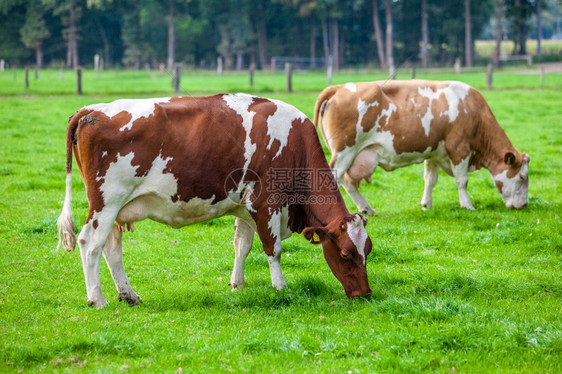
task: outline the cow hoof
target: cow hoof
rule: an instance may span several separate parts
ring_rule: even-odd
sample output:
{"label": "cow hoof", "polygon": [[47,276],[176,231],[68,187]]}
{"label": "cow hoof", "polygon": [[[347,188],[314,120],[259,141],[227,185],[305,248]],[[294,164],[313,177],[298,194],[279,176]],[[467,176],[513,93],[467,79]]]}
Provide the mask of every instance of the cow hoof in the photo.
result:
{"label": "cow hoof", "polygon": [[475,210],[475,208],[471,205],[467,206],[462,206],[460,207],[468,210]]}
{"label": "cow hoof", "polygon": [[135,306],[142,302],[141,298],[137,295],[133,293],[134,294],[124,293],[120,293],[119,296],[119,301],[125,301],[131,306]]}
{"label": "cow hoof", "polygon": [[98,309],[101,309],[106,307],[109,305],[108,302],[104,299],[103,299],[96,301],[92,300],[88,300],[88,306],[93,307],[91,306],[95,306],[97,310]]}
{"label": "cow hoof", "polygon": [[376,212],[371,207],[368,207],[361,209],[361,213],[366,215],[375,216],[376,214]]}
{"label": "cow hoof", "polygon": [[230,282],[229,285],[230,286],[232,287],[231,291],[233,291],[233,292],[238,290],[245,289],[246,287],[244,283],[240,283]]}

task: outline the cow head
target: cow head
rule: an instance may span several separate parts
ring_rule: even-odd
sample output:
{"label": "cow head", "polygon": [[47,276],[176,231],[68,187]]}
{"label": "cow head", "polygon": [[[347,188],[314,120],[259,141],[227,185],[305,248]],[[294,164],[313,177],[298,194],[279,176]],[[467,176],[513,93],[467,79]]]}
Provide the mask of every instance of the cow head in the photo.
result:
{"label": "cow head", "polygon": [[529,175],[529,164],[530,158],[528,154],[522,153],[518,154],[517,156],[511,152],[507,152],[504,156],[503,165],[505,169],[500,173],[492,176],[497,188],[501,195],[504,202],[508,208],[520,208],[524,207],[529,203],[527,198]]}
{"label": "cow head", "polygon": [[329,266],[336,278],[340,281],[344,288],[347,297],[352,298],[363,296],[368,296],[372,293],[368,283],[366,267],[366,259],[372,248],[372,243],[365,229],[366,219],[358,214],[353,214],[334,220],[324,227],[320,226],[314,227],[309,227],[303,230],[303,234],[307,240],[314,244],[321,244],[323,249],[324,256]]}

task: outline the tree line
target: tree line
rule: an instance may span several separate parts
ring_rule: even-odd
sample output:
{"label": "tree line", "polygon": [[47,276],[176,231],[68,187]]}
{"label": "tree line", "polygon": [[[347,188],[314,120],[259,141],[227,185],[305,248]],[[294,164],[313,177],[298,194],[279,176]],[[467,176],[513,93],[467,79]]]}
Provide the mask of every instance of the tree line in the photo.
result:
{"label": "tree line", "polygon": [[212,68],[217,62],[217,56],[221,56],[225,69],[242,69],[253,66],[259,69],[269,69],[272,56],[320,58],[330,62],[333,68],[369,66],[388,68],[392,74],[396,67],[408,63],[429,66],[449,64],[460,58],[469,67],[482,57],[475,54],[474,40],[482,37],[496,40],[495,62],[499,63],[499,45],[506,37],[515,43],[514,54],[526,54],[526,42],[529,37],[538,39],[540,55],[540,40],[556,33],[556,17],[560,17],[560,4],[555,0],[1,0],[0,5],[0,58],[14,65],[34,65],[40,68],[46,65],[75,67],[92,64],[96,54],[101,56],[106,66],[122,66],[135,69],[180,63],[197,68]]}

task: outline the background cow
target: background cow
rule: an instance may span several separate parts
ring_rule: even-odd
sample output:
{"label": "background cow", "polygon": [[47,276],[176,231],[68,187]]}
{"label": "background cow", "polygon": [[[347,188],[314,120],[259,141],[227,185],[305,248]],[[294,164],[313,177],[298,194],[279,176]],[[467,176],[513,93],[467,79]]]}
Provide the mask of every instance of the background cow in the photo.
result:
{"label": "background cow", "polygon": [[[269,262],[273,287],[280,289],[286,287],[280,265],[281,241],[293,232],[301,232],[313,243],[322,245],[325,258],[333,273],[342,284],[348,297],[370,294],[365,265],[372,243],[365,230],[366,220],[359,215],[349,213],[326,161],[313,124],[298,110],[286,103],[240,94],[226,94],[209,97],[129,100],[119,100],[112,103],[87,106],[70,118],[67,132],[66,195],[62,213],[58,221],[59,238],[66,250],[74,250],[76,241],[71,211],[71,169],[73,152],[86,188],[89,210],[85,224],[78,238],[84,270],[89,305],[104,307],[107,303],[102,294],[98,266],[103,252],[121,299],[135,305],[141,300],[131,287],[123,268],[121,241],[123,231],[137,221],[148,218],[176,228],[229,214],[237,217],[234,240],[235,260],[230,283],[233,288],[244,287],[244,262],[251,248],[254,231],[258,234]],[[287,175],[298,170],[312,177],[304,183],[291,176],[280,181],[279,175]],[[316,178],[323,171],[323,178]]]}
{"label": "background cow", "polygon": [[474,209],[467,194],[467,173],[483,167],[488,169],[507,207],[520,208],[527,205],[529,156],[515,149],[498,123],[487,103],[478,91],[461,82],[411,80],[352,83],[328,87],[321,92],[315,105],[314,122],[320,129],[332,156],[329,163],[338,178],[361,212],[374,215],[374,210],[357,189],[362,179],[369,181],[376,167],[380,166],[387,171],[425,161],[424,176],[425,186],[421,204],[424,210],[432,206],[432,189],[437,180],[439,167],[455,178],[459,193],[460,206],[464,208]]}

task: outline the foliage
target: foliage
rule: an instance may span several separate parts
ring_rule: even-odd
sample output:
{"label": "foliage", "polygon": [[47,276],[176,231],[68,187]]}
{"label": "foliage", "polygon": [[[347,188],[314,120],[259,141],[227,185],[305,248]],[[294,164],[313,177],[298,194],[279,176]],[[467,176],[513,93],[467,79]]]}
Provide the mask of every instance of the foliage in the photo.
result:
{"label": "foliage", "polygon": [[[28,372],[123,372],[127,370],[157,372],[405,372],[562,372],[562,321],[560,317],[562,294],[561,168],[562,75],[547,75],[542,86],[538,74],[521,74],[506,70],[494,75],[494,90],[485,91],[485,69],[457,75],[452,71],[417,70],[420,78],[462,80],[480,89],[517,149],[531,153],[529,206],[521,210],[507,210],[485,169],[469,175],[469,192],[477,211],[459,210],[454,180],[442,173],[434,191],[434,208],[423,212],[418,204],[423,188],[423,165],[413,166],[386,173],[378,169],[371,184],[360,188],[379,214],[369,219],[367,230],[374,242],[367,266],[374,295],[366,300],[347,300],[319,250],[297,235],[285,241],[282,263],[289,289],[278,293],[271,287],[267,262],[257,238],[246,264],[247,289],[232,293],[227,285],[232,267],[233,218],[227,217],[175,230],[146,220],[135,225],[135,232],[124,234],[124,267],[145,303],[133,308],[119,302],[107,267],[101,266],[102,287],[111,306],[100,311],[87,307],[80,254],[57,251],[55,223],[64,200],[66,119],[83,105],[126,97],[165,96],[171,94],[170,76],[122,71],[84,72],[85,97],[69,95],[75,90],[74,76],[68,70],[61,81],[58,70],[42,72],[27,92],[23,90],[23,71],[0,73],[0,195],[0,244],[2,251],[0,262],[0,371]],[[284,75],[257,71],[254,92],[290,102],[311,117],[317,93],[325,84],[325,75],[316,73],[294,73],[294,94],[283,93]],[[208,72],[196,71],[183,73],[184,95],[211,94],[221,91],[250,91],[246,74],[226,73],[220,77]],[[85,191],[75,166],[73,177],[73,210],[78,229],[88,213]],[[360,73],[347,71],[334,74],[334,83],[383,79],[387,72],[367,70]],[[344,194],[349,207],[354,210],[351,200]]]}
{"label": "foliage", "polygon": [[[260,48],[258,41],[262,26],[267,41],[266,60],[274,56],[323,57],[333,43],[333,30],[320,30],[322,26],[338,24],[340,66],[374,66],[377,60],[373,29],[372,12],[378,10],[384,31],[384,6],[373,11],[371,1],[365,0],[220,0],[175,0],[176,60],[198,67],[213,67],[219,54],[229,61],[238,58],[246,68],[255,60]],[[91,66],[95,53],[104,56],[106,66],[124,66],[137,69],[148,63],[154,67],[166,60],[170,0],[75,0],[71,1],[51,0],[2,0],[0,4],[0,22],[3,32],[0,36],[0,57],[13,65],[31,64],[35,55],[27,48],[35,48],[41,40],[46,63],[54,65],[66,59],[68,35],[73,28],[69,25],[70,4],[74,4],[74,16],[81,19],[77,27],[79,62],[82,66]],[[464,54],[464,0],[438,1],[428,0],[428,8],[431,63],[440,65],[452,63],[455,58]],[[395,65],[419,61],[421,30],[421,0],[399,0],[391,2],[394,28]],[[519,5],[513,0],[506,0],[505,32],[521,46],[523,36],[537,34],[531,27],[535,10],[532,0],[520,0]],[[493,14],[494,0],[471,0],[472,34],[475,40],[480,36],[490,37],[490,31],[484,29]],[[556,31],[556,15],[560,13],[560,7],[556,0],[545,0],[543,33],[552,36]]]}

